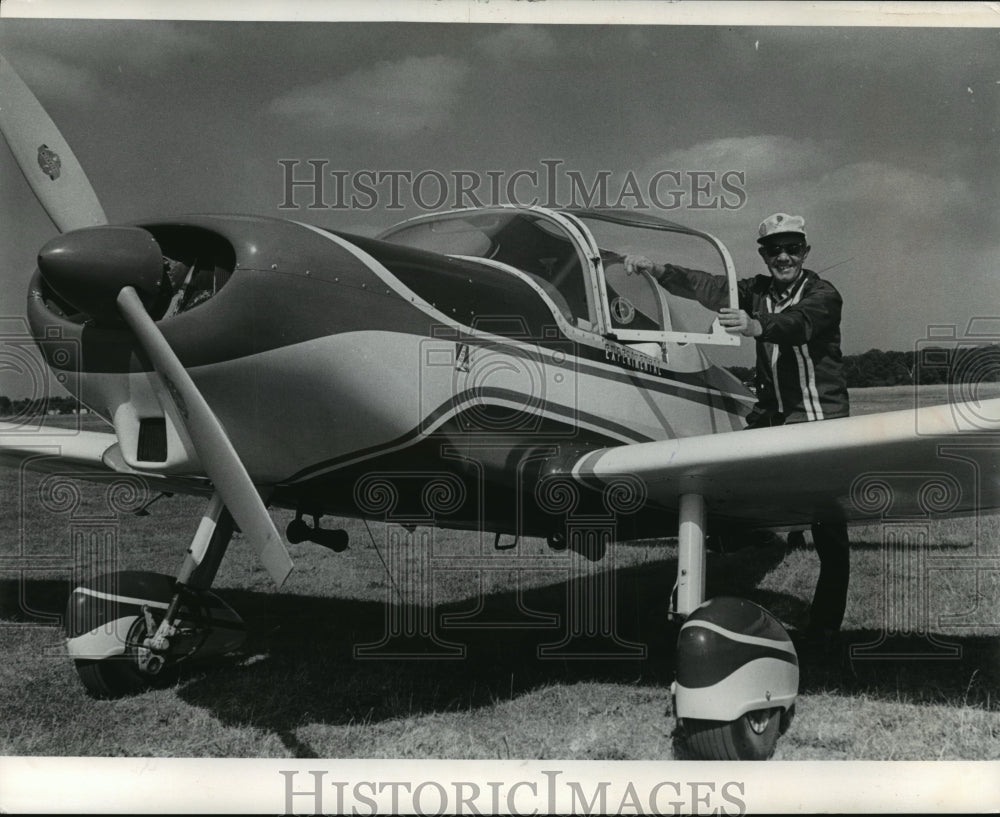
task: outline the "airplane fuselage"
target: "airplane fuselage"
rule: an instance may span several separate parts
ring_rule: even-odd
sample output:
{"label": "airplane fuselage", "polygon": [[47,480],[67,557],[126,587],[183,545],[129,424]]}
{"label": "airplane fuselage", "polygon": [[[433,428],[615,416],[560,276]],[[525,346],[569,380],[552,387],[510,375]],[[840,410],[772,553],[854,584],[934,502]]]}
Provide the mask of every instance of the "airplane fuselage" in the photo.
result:
{"label": "airplane fuselage", "polygon": [[[494,265],[276,219],[243,217],[196,216],[138,225],[153,235],[165,255],[185,271],[187,307],[159,317],[159,328],[216,413],[255,483],[270,487],[272,503],[315,513],[420,519],[429,514],[442,526],[547,534],[565,509],[544,496],[539,483],[548,463],[561,455],[606,446],[739,429],[752,400],[729,373],[712,365],[695,344],[673,344],[666,362],[608,337],[570,327],[530,283]],[[66,387],[115,426],[124,463],[140,471],[177,475],[199,473],[199,463],[170,393],[123,326],[75,318],[37,274],[29,296],[28,319],[50,366],[64,376]]]}

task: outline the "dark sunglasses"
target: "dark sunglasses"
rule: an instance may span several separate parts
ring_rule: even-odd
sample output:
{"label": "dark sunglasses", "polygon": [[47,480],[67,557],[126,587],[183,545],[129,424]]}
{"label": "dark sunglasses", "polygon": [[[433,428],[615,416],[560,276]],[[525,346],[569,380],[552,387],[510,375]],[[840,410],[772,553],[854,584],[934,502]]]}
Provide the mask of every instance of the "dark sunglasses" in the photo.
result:
{"label": "dark sunglasses", "polygon": [[762,245],[762,252],[769,258],[775,258],[786,252],[789,256],[799,256],[805,251],[805,244],[800,242],[786,244],[768,245]]}

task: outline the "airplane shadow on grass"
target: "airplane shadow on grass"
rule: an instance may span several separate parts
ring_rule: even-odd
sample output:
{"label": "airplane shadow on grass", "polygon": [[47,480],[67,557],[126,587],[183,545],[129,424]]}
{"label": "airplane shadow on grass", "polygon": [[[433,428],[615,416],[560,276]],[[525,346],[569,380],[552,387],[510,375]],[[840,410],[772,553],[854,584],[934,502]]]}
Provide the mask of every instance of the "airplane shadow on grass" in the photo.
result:
{"label": "airplane shadow on grass", "polygon": [[[435,712],[458,712],[494,705],[551,685],[587,682],[618,683],[663,689],[665,717],[670,709],[668,690],[675,672],[674,651],[679,624],[668,622],[669,590],[676,580],[677,559],[664,559],[614,571],[614,610],[603,620],[599,608],[589,623],[591,631],[605,625],[605,636],[572,638],[572,600],[594,589],[585,579],[487,595],[478,610],[475,599],[441,605],[426,613],[437,638],[386,637],[401,619],[389,620],[386,604],[228,590],[225,598],[251,622],[276,627],[252,638],[246,650],[264,657],[252,662],[225,663],[181,686],[178,694],[189,703],[205,708],[225,723],[252,725],[276,733],[291,752],[301,757],[316,757],[318,752],[295,736],[297,728],[313,723],[369,723]],[[996,641],[984,638],[947,638],[960,657],[900,660],[900,654],[921,652],[926,639],[892,639],[869,649],[863,661],[846,660],[841,653],[802,656],[801,692],[860,692],[893,700],[962,701],[984,705],[1000,678]],[[783,549],[763,548],[710,557],[707,595],[737,595],[758,602],[786,621],[802,622],[807,616],[807,602],[789,595],[756,589],[759,581],[783,559]],[[843,634],[847,644],[878,643],[876,632],[854,630]],[[457,627],[462,618],[483,621],[508,622],[507,626]],[[976,672],[980,700],[970,700],[969,676]],[[371,651],[365,658],[355,655],[360,644]],[[393,652],[412,652],[408,659],[390,657]],[[545,626],[544,615],[557,620]]]}
{"label": "airplane shadow on grass", "polygon": [[[298,728],[311,724],[365,724],[435,712],[460,712],[494,705],[551,685],[587,682],[618,683],[663,689],[667,715],[678,624],[668,622],[669,590],[676,580],[677,559],[662,559],[616,570],[601,586],[604,593],[612,586],[613,610],[581,601],[594,590],[594,577],[490,594],[432,608],[408,608],[378,602],[228,589],[219,592],[247,621],[252,633],[239,655],[191,666],[176,689],[179,698],[234,726],[252,726],[276,734],[296,757],[316,757],[318,752],[295,736]],[[800,691],[866,695],[897,701],[968,704],[997,710],[999,704],[989,693],[1000,681],[1000,650],[995,638],[959,636],[884,638],[876,631],[845,631],[843,649],[821,654],[802,653]],[[784,621],[804,622],[808,602],[784,593],[758,589],[757,584],[784,557],[782,549],[762,548],[709,557],[707,596],[738,595],[761,604]],[[23,620],[63,611],[69,588],[64,581],[28,581],[19,588],[14,581],[0,581],[0,615],[5,620]],[[29,600],[35,613],[26,617],[21,601]],[[596,618],[580,618],[588,609]]]}

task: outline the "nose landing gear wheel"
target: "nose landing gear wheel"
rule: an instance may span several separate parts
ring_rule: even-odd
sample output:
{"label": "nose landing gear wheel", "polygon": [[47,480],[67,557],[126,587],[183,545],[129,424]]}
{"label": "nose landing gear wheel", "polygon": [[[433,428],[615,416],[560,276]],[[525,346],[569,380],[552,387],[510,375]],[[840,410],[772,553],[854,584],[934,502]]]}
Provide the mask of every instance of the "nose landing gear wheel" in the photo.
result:
{"label": "nose landing gear wheel", "polygon": [[[154,656],[156,660],[150,661],[148,656],[143,655],[145,649],[142,645],[147,633],[145,618],[138,616],[131,625],[126,638],[126,649],[122,655],[96,660],[79,659],[74,662],[78,674],[86,690],[94,697],[108,699],[135,694],[150,688],[164,688],[175,682],[178,676],[178,666],[166,663]],[[156,671],[143,669],[144,664]]]}
{"label": "nose landing gear wheel", "polygon": [[783,732],[782,725],[783,714],[780,708],[754,710],[733,721],[720,721],[689,719],[683,720],[688,746],[698,758],[708,760],[766,760],[773,754],[778,737]]}
{"label": "nose landing gear wheel", "polygon": [[[93,582],[75,588],[68,601],[65,619],[68,653],[74,660],[78,675],[89,694],[102,698],[115,698],[175,684],[182,666],[191,662],[227,654],[239,648],[246,639],[246,628],[241,618],[228,604],[209,590],[184,588],[171,576],[143,571],[122,571],[97,577]],[[152,638],[159,635],[154,649]]]}

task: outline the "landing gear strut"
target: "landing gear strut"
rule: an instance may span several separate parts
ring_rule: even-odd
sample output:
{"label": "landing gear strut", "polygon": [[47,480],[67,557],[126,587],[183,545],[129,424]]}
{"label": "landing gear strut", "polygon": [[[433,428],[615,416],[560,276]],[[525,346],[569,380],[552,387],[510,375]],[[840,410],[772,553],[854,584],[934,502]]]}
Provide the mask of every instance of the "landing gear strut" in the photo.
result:
{"label": "landing gear strut", "polygon": [[233,521],[218,495],[212,496],[176,578],[152,572],[127,571],[103,575],[90,585],[75,588],[69,599],[66,620],[68,649],[84,687],[94,697],[113,698],[172,683],[182,661],[226,653],[239,647],[245,638],[245,629],[239,615],[209,589],[233,534]]}
{"label": "landing gear strut", "polygon": [[686,619],[679,632],[677,651],[677,677],[672,686],[675,714],[683,727],[689,750],[698,758],[710,760],[762,760],[772,756],[778,738],[789,726],[794,708],[799,676],[797,655],[788,635],[778,621],[761,607],[743,599],[722,596],[705,602],[705,507],[702,495],[686,494],[679,498],[678,574],[674,612]]}

